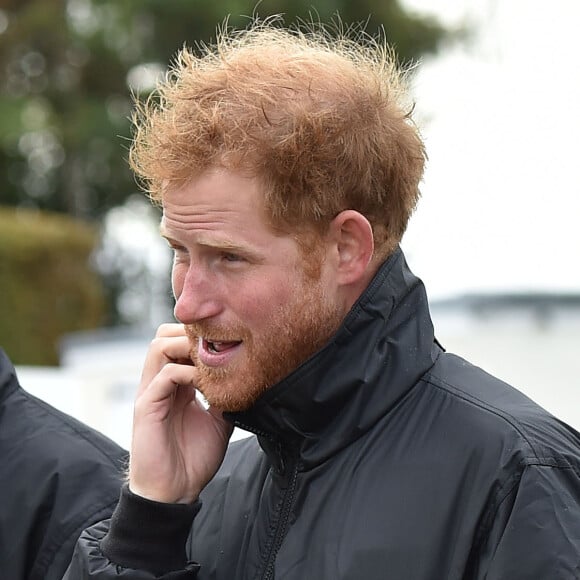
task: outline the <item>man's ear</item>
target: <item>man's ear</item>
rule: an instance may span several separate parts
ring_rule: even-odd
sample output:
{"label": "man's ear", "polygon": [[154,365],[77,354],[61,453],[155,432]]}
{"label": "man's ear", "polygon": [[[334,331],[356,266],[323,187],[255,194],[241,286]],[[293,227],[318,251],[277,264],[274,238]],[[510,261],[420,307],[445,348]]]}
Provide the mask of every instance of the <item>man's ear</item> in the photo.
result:
{"label": "man's ear", "polygon": [[368,282],[371,261],[373,257],[374,247],[374,241],[372,227],[369,221],[361,214],[354,210],[344,210],[337,215],[330,224],[329,232],[335,251],[337,274],[337,282],[341,285],[349,285]]}

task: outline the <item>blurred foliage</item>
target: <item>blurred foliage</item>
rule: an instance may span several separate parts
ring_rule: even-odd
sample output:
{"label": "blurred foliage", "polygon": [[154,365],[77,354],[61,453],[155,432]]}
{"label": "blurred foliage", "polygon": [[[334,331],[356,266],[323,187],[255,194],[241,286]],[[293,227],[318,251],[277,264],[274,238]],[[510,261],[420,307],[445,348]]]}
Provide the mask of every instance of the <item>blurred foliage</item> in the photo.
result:
{"label": "blurred foliage", "polygon": [[4,348],[15,364],[38,364],[49,365],[58,364],[58,340],[64,333],[96,327],[102,324],[105,309],[101,281],[87,265],[97,239],[94,228],[67,216],[29,210],[0,207],[0,285],[2,298],[0,302],[0,345]]}
{"label": "blurred foliage", "polygon": [[288,24],[299,18],[329,23],[337,13],[345,24],[367,22],[367,32],[376,33],[383,25],[388,40],[395,46],[402,60],[409,61],[436,49],[446,33],[436,21],[406,12],[397,0],[292,0],[264,0],[259,3],[242,0],[34,0],[0,0],[0,187],[2,204],[33,206],[91,219],[100,218],[109,208],[119,204],[137,188],[126,164],[126,150],[130,133],[128,118],[131,107],[129,83],[135,91],[148,74],[160,73],[181,45],[211,40],[218,25],[230,14],[229,25],[236,27],[245,26],[253,12],[263,18],[272,14],[283,13]]}
{"label": "blurred foliage", "polygon": [[[368,32],[375,35],[383,26],[387,40],[394,45],[402,61],[410,61],[435,50],[448,33],[435,21],[406,12],[398,0],[221,0],[0,0],[0,204],[58,212],[100,224],[111,209],[119,206],[138,189],[126,163],[130,132],[131,92],[144,96],[181,46],[211,41],[229,13],[229,27],[245,27],[254,13],[261,18],[282,13],[288,25],[299,19],[331,24],[339,16],[347,29],[350,24],[363,23]],[[30,352],[36,362],[54,361],[54,341],[58,332],[100,323],[98,301],[93,295],[94,281],[85,270],[78,279],[83,288],[74,287],[72,273],[80,269],[92,243],[63,224],[69,238],[59,238],[40,217],[35,227],[24,224],[20,230],[2,230],[2,274],[0,285],[3,299],[0,335],[16,362],[24,362],[24,352]],[[138,258],[130,253],[101,268],[111,306],[105,321],[115,325],[128,318],[121,313],[126,271],[139,271]],[[148,283],[147,275],[142,275],[143,285]],[[131,277],[131,287],[139,283]]]}

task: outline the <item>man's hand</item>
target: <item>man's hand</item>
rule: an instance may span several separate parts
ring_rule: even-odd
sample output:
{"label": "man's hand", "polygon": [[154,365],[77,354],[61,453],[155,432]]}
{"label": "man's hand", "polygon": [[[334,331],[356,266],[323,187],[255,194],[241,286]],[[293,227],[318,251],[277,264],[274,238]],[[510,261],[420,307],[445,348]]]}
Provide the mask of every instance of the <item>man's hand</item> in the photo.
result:
{"label": "man's hand", "polygon": [[129,488],[133,493],[155,501],[169,503],[191,503],[212,478],[221,464],[233,427],[222,418],[221,412],[211,408],[207,409],[196,399],[196,370],[189,357],[190,346],[182,324],[165,324],[160,327],[147,355],[135,405],[129,476]]}

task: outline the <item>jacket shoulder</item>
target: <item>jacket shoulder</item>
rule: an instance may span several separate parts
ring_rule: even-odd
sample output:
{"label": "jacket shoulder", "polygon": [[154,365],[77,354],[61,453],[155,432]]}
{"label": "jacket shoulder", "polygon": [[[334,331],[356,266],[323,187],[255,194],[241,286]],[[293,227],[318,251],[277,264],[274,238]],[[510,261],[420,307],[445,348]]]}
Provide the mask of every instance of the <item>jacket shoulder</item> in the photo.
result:
{"label": "jacket shoulder", "polygon": [[5,386],[0,404],[0,452],[3,462],[0,472],[0,514],[0,535],[11,539],[5,553],[10,554],[9,562],[2,562],[2,568],[11,578],[44,579],[61,578],[69,562],[77,537],[84,528],[111,515],[117,500],[127,459],[126,452],[102,434],[31,395],[20,387],[15,376]]}
{"label": "jacket shoulder", "polygon": [[580,433],[551,414],[519,390],[456,355],[443,352],[429,372],[424,377],[425,382],[442,396],[453,402],[449,412],[457,413],[455,420],[465,427],[464,436],[468,439],[483,439],[490,444],[494,441],[509,441],[512,452],[519,452],[523,462],[552,466],[573,467],[580,470]]}

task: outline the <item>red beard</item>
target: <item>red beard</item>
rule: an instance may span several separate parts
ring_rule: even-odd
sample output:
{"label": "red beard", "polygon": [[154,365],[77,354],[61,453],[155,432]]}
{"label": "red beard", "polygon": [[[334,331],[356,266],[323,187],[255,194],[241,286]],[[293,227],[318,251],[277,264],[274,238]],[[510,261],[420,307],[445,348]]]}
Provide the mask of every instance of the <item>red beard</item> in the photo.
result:
{"label": "red beard", "polygon": [[[269,388],[287,376],[324,345],[339,327],[344,314],[338,306],[329,303],[318,280],[307,279],[293,291],[293,300],[270,313],[268,323],[255,333],[243,324],[221,325],[205,321],[185,326],[191,345],[190,355],[198,370],[199,376],[198,388],[212,407],[231,412],[246,410]],[[242,341],[241,350],[232,364],[222,367],[210,367],[200,362],[197,353],[200,336],[222,341]]]}

